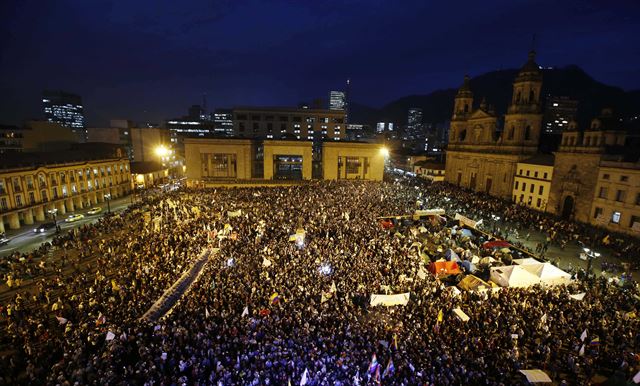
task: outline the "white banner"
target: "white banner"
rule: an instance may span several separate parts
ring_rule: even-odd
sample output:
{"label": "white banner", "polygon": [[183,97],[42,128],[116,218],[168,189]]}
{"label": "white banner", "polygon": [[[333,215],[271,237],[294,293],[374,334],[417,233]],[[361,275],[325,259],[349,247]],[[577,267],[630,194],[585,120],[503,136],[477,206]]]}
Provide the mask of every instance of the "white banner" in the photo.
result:
{"label": "white banner", "polygon": [[416,210],[414,214],[416,216],[421,216],[438,215],[442,215],[446,214],[444,209],[427,209],[425,210]]}
{"label": "white banner", "polygon": [[381,305],[388,306],[401,305],[405,305],[408,303],[410,296],[410,292],[405,293],[389,295],[377,294],[372,294],[370,300],[370,305],[373,306]]}
{"label": "white banner", "polygon": [[467,226],[471,228],[475,228],[477,224],[477,222],[467,217],[463,216],[458,213],[457,212],[454,218],[454,219],[460,221],[461,224]]}
{"label": "white banner", "polygon": [[239,209],[235,211],[228,211],[227,214],[229,218],[238,217],[242,215],[242,211],[243,210]]}

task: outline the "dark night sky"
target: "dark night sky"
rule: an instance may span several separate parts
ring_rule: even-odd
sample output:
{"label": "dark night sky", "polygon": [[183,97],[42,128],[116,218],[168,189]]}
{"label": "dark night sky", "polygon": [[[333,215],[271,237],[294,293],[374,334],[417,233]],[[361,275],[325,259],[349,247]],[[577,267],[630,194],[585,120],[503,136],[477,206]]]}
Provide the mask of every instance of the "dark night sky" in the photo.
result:
{"label": "dark night sky", "polygon": [[435,89],[457,86],[466,72],[472,75],[501,68],[519,67],[526,59],[533,33],[537,33],[538,62],[544,66],[579,65],[599,81],[629,89],[640,88],[640,1],[526,0],[472,1],[278,1],[195,1],[155,0],[145,1],[59,0],[51,1],[3,0],[0,5],[0,123],[19,124],[28,118],[41,118],[40,94],[44,88],[62,89],[82,95],[89,126],[106,125],[110,118],[156,121],[185,114],[189,105],[201,102],[203,93],[207,93],[208,107],[230,107],[234,105],[292,105],[319,97],[326,99],[328,90],[342,88],[347,77],[352,78],[352,100],[375,107],[407,94],[426,94]]}

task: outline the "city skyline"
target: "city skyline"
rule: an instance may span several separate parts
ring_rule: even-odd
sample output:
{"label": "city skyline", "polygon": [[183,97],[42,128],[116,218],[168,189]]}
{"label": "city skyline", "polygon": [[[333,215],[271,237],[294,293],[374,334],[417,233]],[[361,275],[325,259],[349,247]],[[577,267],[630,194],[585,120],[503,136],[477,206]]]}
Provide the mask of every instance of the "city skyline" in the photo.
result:
{"label": "city skyline", "polygon": [[[630,16],[639,6],[630,2],[618,4],[616,8],[581,2],[528,2],[522,3],[496,2],[494,7],[431,5],[405,2],[398,7],[387,3],[333,3],[328,8],[322,5],[248,2],[217,3],[195,2],[183,5],[153,5],[144,2],[122,5],[106,2],[88,4],[69,2],[50,4],[27,4],[9,2],[2,5],[3,27],[0,92],[13,97],[0,108],[0,122],[16,125],[27,119],[39,118],[37,97],[46,88],[67,90],[83,96],[88,125],[101,125],[113,118],[127,118],[139,121],[159,121],[180,114],[184,107],[198,102],[206,92],[211,107],[231,107],[235,105],[292,105],[327,95],[329,90],[342,88],[347,78],[352,79],[352,101],[375,107],[408,94],[426,94],[436,89],[456,87],[463,73],[474,75],[502,68],[517,68],[523,55],[531,48],[533,34],[540,64],[545,67],[577,64],[599,81],[629,90],[639,88],[638,52],[628,49],[638,45],[637,25]],[[522,24],[520,14],[527,14],[532,24]],[[261,15],[272,15],[276,21],[269,22]],[[327,61],[318,58],[342,58]]]}

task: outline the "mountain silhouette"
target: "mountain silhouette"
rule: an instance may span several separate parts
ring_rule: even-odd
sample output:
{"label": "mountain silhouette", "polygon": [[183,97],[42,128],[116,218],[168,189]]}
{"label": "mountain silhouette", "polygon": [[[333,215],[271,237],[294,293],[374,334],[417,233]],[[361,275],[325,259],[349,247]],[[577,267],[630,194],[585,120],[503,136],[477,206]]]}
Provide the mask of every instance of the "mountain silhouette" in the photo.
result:
{"label": "mountain silhouette", "polygon": [[[611,107],[616,115],[625,118],[640,115],[640,90],[628,91],[596,81],[578,66],[572,65],[561,68],[543,69],[543,101],[548,96],[565,96],[579,101],[576,119],[581,127],[585,127],[591,119],[599,115],[603,108]],[[459,85],[454,88],[437,90],[425,95],[410,95],[395,100],[380,108],[374,108],[354,103],[350,105],[350,122],[368,124],[375,128],[376,122],[392,122],[402,126],[406,124],[408,109],[414,107],[423,108],[423,123],[441,123],[450,119],[452,113],[455,94]],[[471,78],[470,84],[474,95],[474,106],[478,106],[483,97],[489,105],[493,106],[498,115],[505,114],[512,95],[512,84],[519,70],[515,69],[507,69],[487,73]]]}

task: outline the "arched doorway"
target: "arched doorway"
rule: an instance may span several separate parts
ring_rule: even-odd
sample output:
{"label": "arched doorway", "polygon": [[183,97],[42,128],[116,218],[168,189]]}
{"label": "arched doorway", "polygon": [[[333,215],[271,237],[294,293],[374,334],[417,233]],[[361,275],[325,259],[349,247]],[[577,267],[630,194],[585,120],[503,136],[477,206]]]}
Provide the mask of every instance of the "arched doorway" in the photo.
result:
{"label": "arched doorway", "polygon": [[566,196],[563,203],[562,212],[562,218],[567,219],[569,219],[572,215],[574,208],[574,199],[572,196],[568,195],[569,196]]}

